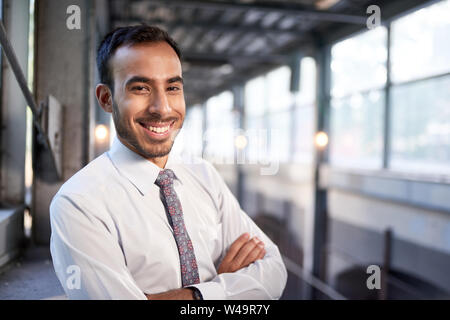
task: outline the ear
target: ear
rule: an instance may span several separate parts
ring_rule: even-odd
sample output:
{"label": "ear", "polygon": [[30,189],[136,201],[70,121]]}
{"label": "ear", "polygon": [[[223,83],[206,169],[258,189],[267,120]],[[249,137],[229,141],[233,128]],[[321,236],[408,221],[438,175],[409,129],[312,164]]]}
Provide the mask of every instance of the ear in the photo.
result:
{"label": "ear", "polygon": [[109,87],[105,84],[98,84],[96,87],[95,91],[97,99],[99,103],[99,104],[105,112],[111,113],[113,109],[113,98],[112,93]]}

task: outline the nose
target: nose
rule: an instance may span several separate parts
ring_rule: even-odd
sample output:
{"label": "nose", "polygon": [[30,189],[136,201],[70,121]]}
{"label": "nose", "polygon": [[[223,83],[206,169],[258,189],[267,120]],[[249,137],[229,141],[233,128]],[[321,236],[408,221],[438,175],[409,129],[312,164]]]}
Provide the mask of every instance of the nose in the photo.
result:
{"label": "nose", "polygon": [[171,112],[171,108],[165,90],[158,89],[160,90],[154,90],[154,94],[148,107],[149,112],[152,113],[157,113],[161,115],[163,115],[167,114]]}

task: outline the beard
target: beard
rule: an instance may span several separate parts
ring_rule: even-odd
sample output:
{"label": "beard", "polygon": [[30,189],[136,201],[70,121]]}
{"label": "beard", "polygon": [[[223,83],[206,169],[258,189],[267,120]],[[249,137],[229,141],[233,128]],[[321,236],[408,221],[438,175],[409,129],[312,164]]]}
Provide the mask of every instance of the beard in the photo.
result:
{"label": "beard", "polygon": [[156,158],[163,157],[169,154],[173,146],[176,137],[181,128],[175,129],[173,134],[167,139],[163,141],[154,141],[148,142],[150,138],[146,136],[142,137],[138,137],[136,131],[135,133],[123,118],[121,118],[119,110],[117,105],[113,100],[113,106],[112,115],[117,135],[130,147],[136,152],[145,158]]}

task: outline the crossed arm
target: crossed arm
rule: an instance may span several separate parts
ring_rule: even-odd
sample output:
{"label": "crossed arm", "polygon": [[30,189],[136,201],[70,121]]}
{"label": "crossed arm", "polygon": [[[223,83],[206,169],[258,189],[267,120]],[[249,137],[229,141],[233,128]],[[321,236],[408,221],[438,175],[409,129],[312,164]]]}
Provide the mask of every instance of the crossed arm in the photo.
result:
{"label": "crossed arm", "polygon": [[[227,252],[218,269],[218,274],[225,273],[232,273],[245,267],[258,260],[263,258],[266,252],[264,248],[264,243],[256,237],[249,239],[249,233],[244,233],[236,240],[232,244]],[[182,288],[156,294],[145,294],[148,300],[193,300],[193,293],[191,289]]]}

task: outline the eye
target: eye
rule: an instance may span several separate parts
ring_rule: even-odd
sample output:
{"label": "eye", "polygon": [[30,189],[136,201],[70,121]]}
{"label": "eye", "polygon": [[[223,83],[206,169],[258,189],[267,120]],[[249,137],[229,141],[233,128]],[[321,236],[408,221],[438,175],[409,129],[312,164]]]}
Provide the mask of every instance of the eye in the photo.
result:
{"label": "eye", "polygon": [[173,87],[168,87],[168,91],[176,91],[180,90],[180,88],[175,86],[171,86]]}
{"label": "eye", "polygon": [[141,86],[137,85],[139,86],[135,86],[131,88],[132,91],[136,91],[140,92],[149,91],[149,89],[145,86]]}

